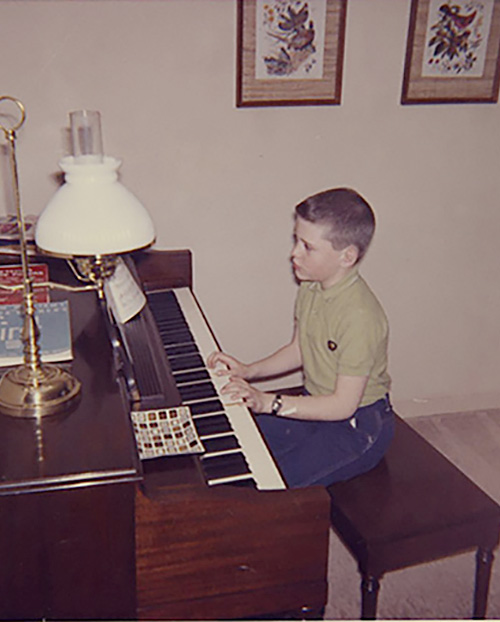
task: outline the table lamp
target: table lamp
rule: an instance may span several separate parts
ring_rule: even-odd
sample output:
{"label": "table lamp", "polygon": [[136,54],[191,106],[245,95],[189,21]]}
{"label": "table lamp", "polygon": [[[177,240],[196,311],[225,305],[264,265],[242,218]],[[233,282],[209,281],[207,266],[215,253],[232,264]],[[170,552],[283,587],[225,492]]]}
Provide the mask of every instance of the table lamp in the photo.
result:
{"label": "table lamp", "polygon": [[[73,155],[61,159],[60,166],[65,174],[65,181],[39,216],[35,234],[36,244],[43,253],[74,260],[83,278],[92,282],[92,286],[102,298],[104,280],[113,273],[118,255],[147,247],[155,240],[154,226],[147,212],[135,196],[118,181],[119,160],[103,155],[100,115],[97,111],[77,111],[70,114]],[[0,381],[0,413],[18,417],[39,418],[64,412],[78,398],[81,388],[80,382],[67,370],[53,364],[42,363],[39,346],[39,336],[33,292],[34,285],[30,276],[23,215],[21,207],[15,148],[16,132],[25,121],[25,109],[20,101],[10,96],[1,96],[0,102],[14,102],[21,117],[9,127],[0,125],[8,142],[20,246],[23,280],[23,363],[6,371]],[[89,289],[50,284],[63,289]]]}
{"label": "table lamp", "polygon": [[51,255],[73,259],[84,276],[98,285],[99,296],[103,296],[103,281],[114,269],[116,255],[144,248],[152,244],[155,237],[154,227],[149,215],[138,199],[119,182],[117,172],[121,163],[118,159],[103,155],[100,112],[82,110],[70,113],[70,120],[73,155],[63,158],[59,164],[65,175],[65,184],[61,186],[39,216],[35,234],[36,245],[44,252]]}

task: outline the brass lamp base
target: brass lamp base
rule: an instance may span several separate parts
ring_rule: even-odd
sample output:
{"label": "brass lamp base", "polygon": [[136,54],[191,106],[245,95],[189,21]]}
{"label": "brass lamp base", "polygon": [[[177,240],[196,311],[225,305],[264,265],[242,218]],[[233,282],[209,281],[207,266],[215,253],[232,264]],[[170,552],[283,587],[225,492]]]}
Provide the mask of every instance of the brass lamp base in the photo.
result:
{"label": "brass lamp base", "polygon": [[68,372],[54,365],[44,365],[35,370],[25,364],[11,369],[4,374],[0,381],[0,413],[16,417],[35,418],[62,413],[68,408],[79,395],[81,387],[81,383]]}

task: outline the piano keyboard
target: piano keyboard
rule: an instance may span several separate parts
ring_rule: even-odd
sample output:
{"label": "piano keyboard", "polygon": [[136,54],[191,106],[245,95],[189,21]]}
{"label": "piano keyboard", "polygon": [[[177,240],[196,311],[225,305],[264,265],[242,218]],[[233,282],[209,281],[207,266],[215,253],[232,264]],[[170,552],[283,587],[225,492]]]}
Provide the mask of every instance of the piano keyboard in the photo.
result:
{"label": "piano keyboard", "polygon": [[148,292],[147,299],[173,373],[175,382],[184,404],[190,407],[195,426],[206,450],[201,459],[201,464],[209,485],[229,484],[255,487],[261,490],[285,489],[285,485],[250,412],[243,403],[227,403],[227,398],[221,398],[220,389],[227,381],[227,377],[219,377],[206,367],[207,356],[219,348],[189,288]]}

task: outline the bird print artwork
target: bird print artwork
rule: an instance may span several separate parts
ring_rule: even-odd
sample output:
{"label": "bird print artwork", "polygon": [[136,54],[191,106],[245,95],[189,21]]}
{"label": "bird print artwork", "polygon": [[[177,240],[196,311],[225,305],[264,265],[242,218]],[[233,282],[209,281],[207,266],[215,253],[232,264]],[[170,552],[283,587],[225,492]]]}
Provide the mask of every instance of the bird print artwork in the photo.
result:
{"label": "bird print artwork", "polygon": [[481,75],[484,64],[485,49],[488,37],[494,0],[456,0],[452,2],[433,1],[430,6],[429,13],[428,36],[424,61],[423,75],[462,76],[476,76]]}
{"label": "bird print artwork", "polygon": [[323,21],[320,9],[325,6],[325,0],[283,0],[261,1],[256,5],[261,8],[259,14],[261,29],[261,59],[267,78],[275,78],[317,77],[319,54],[321,46],[317,24]]}

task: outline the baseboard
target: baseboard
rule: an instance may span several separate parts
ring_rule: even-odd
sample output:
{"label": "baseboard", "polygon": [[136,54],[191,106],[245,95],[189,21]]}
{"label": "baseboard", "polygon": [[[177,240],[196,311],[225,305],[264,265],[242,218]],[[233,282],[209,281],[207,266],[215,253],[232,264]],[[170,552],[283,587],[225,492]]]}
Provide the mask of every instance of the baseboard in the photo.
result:
{"label": "baseboard", "polygon": [[500,393],[487,393],[483,394],[472,394],[456,396],[434,396],[408,399],[393,397],[392,401],[395,410],[402,418],[407,418],[437,414],[496,409],[500,408]]}

